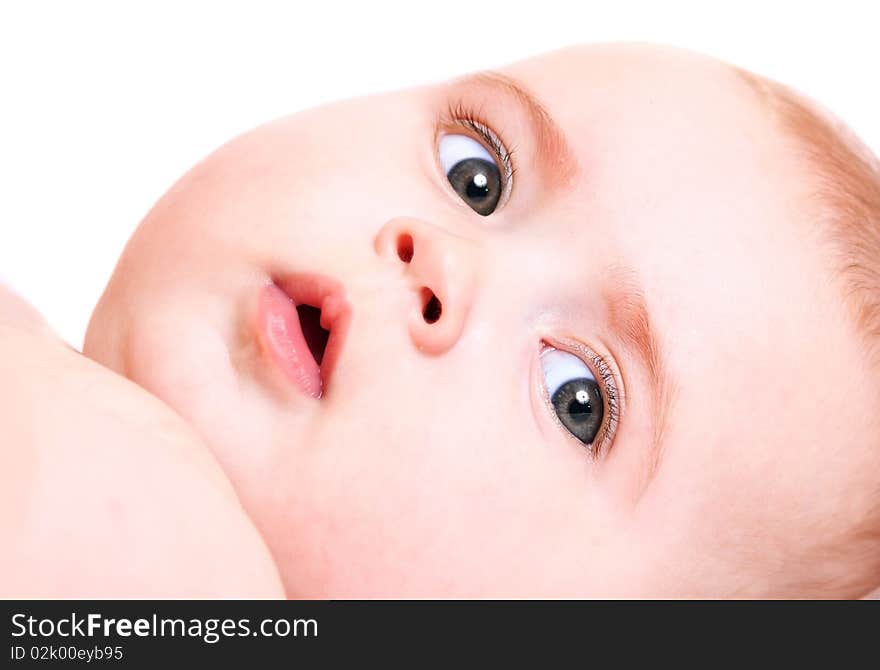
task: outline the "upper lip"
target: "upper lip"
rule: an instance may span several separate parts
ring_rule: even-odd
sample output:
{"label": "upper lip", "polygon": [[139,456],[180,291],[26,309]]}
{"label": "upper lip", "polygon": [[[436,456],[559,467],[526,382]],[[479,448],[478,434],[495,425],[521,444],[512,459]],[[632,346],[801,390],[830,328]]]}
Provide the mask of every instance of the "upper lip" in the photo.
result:
{"label": "upper lip", "polygon": [[292,273],[274,277],[273,282],[297,305],[308,305],[321,310],[320,323],[321,327],[329,332],[329,336],[320,366],[323,389],[323,394],[327,392],[341,353],[351,318],[351,309],[344,286],[340,281],[328,276],[312,273]]}

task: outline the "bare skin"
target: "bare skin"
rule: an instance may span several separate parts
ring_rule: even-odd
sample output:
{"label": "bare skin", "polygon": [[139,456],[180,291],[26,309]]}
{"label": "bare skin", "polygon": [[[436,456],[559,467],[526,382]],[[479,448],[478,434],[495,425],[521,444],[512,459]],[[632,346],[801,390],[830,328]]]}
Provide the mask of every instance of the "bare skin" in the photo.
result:
{"label": "bare skin", "polygon": [[[215,455],[270,549],[289,597],[440,596],[858,597],[880,583],[880,551],[864,525],[876,508],[880,479],[877,376],[866,364],[820,244],[801,211],[809,182],[786,142],[724,64],[686,52],[649,46],[601,45],[556,52],[502,69],[539,100],[570,149],[548,161],[534,119],[516,94],[478,82],[453,82],[341,102],[280,119],[236,139],[199,164],[163,197],[132,238],[90,323],[84,353],[147,389],[182,416]],[[284,322],[283,301],[265,300],[273,281],[304,273],[325,275],[341,285],[351,314],[338,356],[318,399],[295,380],[274,336]],[[468,108],[512,150],[515,172],[495,211],[483,217],[451,185],[439,151],[442,137],[459,134],[494,149],[464,120],[437,119]],[[561,422],[541,367],[548,344],[575,357],[595,375],[603,402],[601,429],[586,444]],[[655,338],[648,347],[637,300],[620,301],[621,287],[640,288]],[[426,294],[443,305],[426,318]]]}
{"label": "bare skin", "polygon": [[263,542],[240,506],[231,486],[197,435],[165,405],[130,382],[77,353],[54,336],[37,312],[10,291],[0,286],[0,436],[0,532],[4,549],[0,557],[0,595],[7,598],[78,597],[283,597],[278,574]]}

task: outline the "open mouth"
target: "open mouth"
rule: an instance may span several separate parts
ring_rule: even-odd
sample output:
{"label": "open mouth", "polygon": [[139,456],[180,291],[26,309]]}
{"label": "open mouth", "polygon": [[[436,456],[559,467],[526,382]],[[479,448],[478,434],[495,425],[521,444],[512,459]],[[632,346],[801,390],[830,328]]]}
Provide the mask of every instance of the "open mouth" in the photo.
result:
{"label": "open mouth", "polygon": [[296,274],[277,278],[262,288],[257,315],[257,328],[261,342],[269,357],[291,382],[307,395],[318,398],[324,394],[330,382],[346,333],[350,315],[350,309],[341,284],[333,279],[318,275]]}
{"label": "open mouth", "polygon": [[321,365],[329,337],[330,332],[322,327],[320,323],[321,312],[320,308],[303,304],[296,307],[300,322],[300,326],[308,348],[317,365]]}

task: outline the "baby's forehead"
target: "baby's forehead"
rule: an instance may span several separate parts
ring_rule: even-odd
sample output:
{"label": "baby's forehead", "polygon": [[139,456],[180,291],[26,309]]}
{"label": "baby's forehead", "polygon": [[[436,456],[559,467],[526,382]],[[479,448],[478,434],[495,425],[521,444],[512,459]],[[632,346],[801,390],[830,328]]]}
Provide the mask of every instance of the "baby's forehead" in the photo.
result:
{"label": "baby's forehead", "polygon": [[518,80],[541,97],[558,114],[557,104],[564,106],[577,105],[583,112],[586,106],[599,107],[617,102],[643,105],[645,110],[673,104],[692,104],[697,101],[723,100],[726,105],[737,104],[745,108],[754,102],[739,76],[739,70],[725,62],[706,55],[670,46],[636,43],[615,43],[573,46],[510,64],[499,70]]}
{"label": "baby's forehead", "polygon": [[[591,178],[607,170],[615,170],[636,188],[674,181],[665,187],[685,186],[693,179],[699,182],[714,174],[727,182],[728,191],[744,188],[749,196],[756,197],[757,176],[794,183],[798,170],[791,159],[788,135],[776,124],[773,112],[754,92],[740,70],[720,60],[678,48],[641,44],[603,44],[572,47],[504,66],[497,71],[499,77],[508,80],[530,97],[553,124],[533,124],[538,129],[516,128],[539,135],[540,144],[552,133],[545,131],[548,125],[557,128],[583,172]],[[488,111],[515,106],[524,95],[507,96],[511,104],[496,102],[497,87],[479,86],[481,80],[494,78],[495,71],[488,77],[466,76],[449,83],[454,92],[459,85],[476,91],[477,104]],[[506,123],[507,112],[497,115]],[[645,184],[639,184],[637,176],[645,177]],[[513,144],[522,144],[516,136]]]}

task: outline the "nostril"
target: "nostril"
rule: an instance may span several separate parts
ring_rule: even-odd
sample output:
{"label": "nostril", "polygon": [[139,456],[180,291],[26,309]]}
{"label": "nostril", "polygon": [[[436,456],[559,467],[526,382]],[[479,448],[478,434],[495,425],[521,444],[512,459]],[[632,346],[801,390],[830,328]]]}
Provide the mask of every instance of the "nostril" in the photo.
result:
{"label": "nostril", "polygon": [[423,318],[428,324],[432,324],[438,321],[441,315],[442,310],[442,306],[440,302],[430,289],[424,287],[422,290],[423,305]]}
{"label": "nostril", "polygon": [[398,237],[397,244],[397,252],[398,256],[403,263],[408,263],[412,260],[414,252],[414,246],[412,237],[408,234],[403,234]]}

